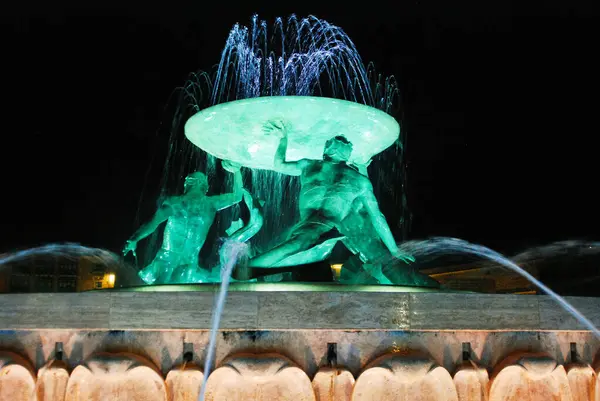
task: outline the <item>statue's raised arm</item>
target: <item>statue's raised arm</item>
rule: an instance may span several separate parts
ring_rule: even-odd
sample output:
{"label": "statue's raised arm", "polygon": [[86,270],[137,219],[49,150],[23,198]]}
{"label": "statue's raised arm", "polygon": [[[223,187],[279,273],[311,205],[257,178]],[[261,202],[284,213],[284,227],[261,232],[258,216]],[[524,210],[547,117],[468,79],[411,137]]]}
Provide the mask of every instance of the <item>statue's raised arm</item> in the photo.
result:
{"label": "statue's raised arm", "polygon": [[243,181],[239,165],[229,161],[223,160],[222,165],[223,168],[234,175],[233,191],[230,193],[223,194],[210,197],[210,201],[213,202],[214,207],[218,210],[222,210],[238,203],[243,199]]}
{"label": "statue's raised arm", "polygon": [[279,130],[274,130],[280,137],[280,142],[275,154],[274,161],[274,170],[281,173],[294,176],[300,176],[308,163],[308,160],[304,159],[292,162],[286,162],[286,155],[288,142],[287,133],[284,129]]}
{"label": "statue's raised arm", "polygon": [[231,228],[232,232],[227,231],[230,239],[240,242],[246,242],[255,235],[262,228],[264,221],[263,209],[264,201],[254,198],[250,192],[243,188],[243,198],[249,212],[250,217],[246,225],[242,225],[240,228],[233,230],[234,224],[241,223],[241,219],[233,223]]}

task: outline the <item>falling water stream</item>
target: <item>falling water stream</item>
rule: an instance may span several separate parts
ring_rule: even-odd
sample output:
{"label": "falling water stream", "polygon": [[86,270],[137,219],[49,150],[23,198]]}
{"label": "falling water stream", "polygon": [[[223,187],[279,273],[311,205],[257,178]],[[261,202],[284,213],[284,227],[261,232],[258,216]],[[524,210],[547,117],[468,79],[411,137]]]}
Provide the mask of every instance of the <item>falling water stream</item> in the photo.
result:
{"label": "falling water stream", "polygon": [[[408,241],[399,245],[402,250],[413,255],[417,259],[431,255],[455,253],[469,254],[479,256],[495,262],[515,272],[528,280],[541,290],[551,297],[562,307],[583,325],[593,332],[596,337],[600,340],[600,330],[580,312],[563,298],[515,263],[499,253],[484,246],[470,243],[466,241],[454,238],[440,237],[436,237],[428,240]],[[593,243],[588,245],[600,251],[600,244]]]}
{"label": "falling water stream", "polygon": [[239,259],[248,255],[249,246],[245,243],[230,240],[226,240],[220,248],[221,266],[221,283],[215,305],[213,309],[212,322],[209,343],[203,371],[203,380],[198,400],[204,401],[207,380],[211,370],[216,349],[217,336],[221,317],[224,308],[232,271]]}

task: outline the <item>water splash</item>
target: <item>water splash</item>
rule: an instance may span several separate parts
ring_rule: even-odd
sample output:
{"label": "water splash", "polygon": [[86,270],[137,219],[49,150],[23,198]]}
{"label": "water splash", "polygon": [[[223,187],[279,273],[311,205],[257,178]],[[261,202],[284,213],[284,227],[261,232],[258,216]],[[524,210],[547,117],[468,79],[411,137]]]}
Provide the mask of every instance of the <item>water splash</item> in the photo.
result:
{"label": "water splash", "polygon": [[[250,27],[235,24],[228,37],[212,84],[204,87],[211,90],[211,105],[236,100],[264,96],[325,96],[343,99],[375,107],[387,112],[391,112],[398,95],[397,87],[393,77],[384,78],[376,74],[372,64],[365,66],[353,42],[341,28],[314,16],[298,19],[294,14],[285,21],[281,18],[277,18],[270,31],[266,21],[262,21],[254,14]],[[190,93],[195,101],[199,99],[196,88],[185,87],[194,90]]]}
{"label": "water splash", "polygon": [[137,269],[123,260],[119,255],[104,249],[88,247],[75,243],[54,243],[28,249],[16,251],[10,253],[0,254],[0,271],[6,267],[18,265],[23,262],[27,262],[31,259],[39,258],[48,259],[63,259],[73,261],[77,261],[82,258],[86,259],[97,265],[109,268],[111,272],[115,274],[116,280],[114,286],[116,288],[144,285],[137,273]]}
{"label": "water splash", "polygon": [[232,271],[240,258],[247,257],[248,253],[249,247],[246,243],[229,240],[225,240],[220,249],[221,267],[221,283],[220,288],[215,305],[213,309],[212,324],[207,354],[204,366],[204,374],[201,389],[198,400],[204,401],[207,380],[211,370],[216,349],[216,345],[217,335],[221,317],[225,303]]}
{"label": "water splash", "polygon": [[46,256],[61,257],[71,259],[76,259],[83,256],[95,258],[107,265],[114,264],[122,264],[121,259],[115,254],[104,249],[88,247],[75,243],[65,243],[63,244],[48,244],[43,246],[22,250],[0,255],[0,268],[7,265],[34,257],[41,256]]}
{"label": "water splash", "polygon": [[[454,238],[438,237],[426,240],[408,241],[399,245],[402,250],[411,254],[417,259],[435,255],[453,253],[465,253],[479,256],[495,262],[515,272],[528,280],[541,290],[551,297],[564,309],[592,332],[596,337],[600,339],[600,330],[580,312],[564,299],[538,280],[528,272],[509,259],[499,253],[484,246],[470,243],[466,241]],[[594,243],[594,247],[598,247],[598,243]]]}
{"label": "water splash", "polygon": [[510,258],[516,262],[521,263],[532,260],[550,260],[556,257],[565,256],[590,256],[600,253],[600,242],[596,242],[579,240],[569,240],[565,241],[560,241],[540,246],[532,247]]}

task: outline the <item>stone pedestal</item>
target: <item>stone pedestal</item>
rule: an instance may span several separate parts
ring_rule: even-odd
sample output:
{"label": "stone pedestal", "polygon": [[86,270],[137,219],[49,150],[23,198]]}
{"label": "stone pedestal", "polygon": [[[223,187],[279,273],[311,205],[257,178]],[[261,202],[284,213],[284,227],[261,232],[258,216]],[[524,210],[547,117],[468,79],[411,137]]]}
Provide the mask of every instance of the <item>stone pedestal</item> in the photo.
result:
{"label": "stone pedestal", "polygon": [[[596,377],[600,364],[597,356],[600,342],[546,296],[492,295],[453,293],[352,292],[319,291],[312,292],[240,291],[229,294],[218,338],[215,367],[208,379],[207,400],[462,400],[593,400],[599,392]],[[199,392],[215,294],[211,292],[119,292],[101,291],[88,293],[0,295],[0,400],[22,400],[195,400]],[[594,323],[600,325],[600,299],[566,298]]]}

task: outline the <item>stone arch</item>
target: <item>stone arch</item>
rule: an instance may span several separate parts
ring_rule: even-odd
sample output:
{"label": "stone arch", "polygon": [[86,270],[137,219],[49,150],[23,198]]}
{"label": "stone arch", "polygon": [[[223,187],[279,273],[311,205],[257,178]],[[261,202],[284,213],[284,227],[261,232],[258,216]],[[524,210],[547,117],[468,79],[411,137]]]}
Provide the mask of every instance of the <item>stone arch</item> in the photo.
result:
{"label": "stone arch", "polygon": [[592,363],[591,368],[595,375],[594,386],[593,388],[594,398],[591,399],[595,401],[600,401],[600,352],[599,350]]}
{"label": "stone arch", "polygon": [[64,361],[56,360],[51,361],[39,370],[37,376],[36,389],[37,401],[65,401],[66,391],[69,379],[69,372],[66,364]]}
{"label": "stone arch", "polygon": [[178,367],[173,368],[167,375],[166,379],[167,401],[197,401],[202,383],[204,378],[203,372],[195,365],[191,364],[185,364]]}
{"label": "stone arch", "polygon": [[387,354],[380,357],[369,364],[358,378],[354,387],[352,401],[378,401],[397,400],[406,401],[410,400],[427,401],[458,401],[458,396],[451,376],[445,368],[439,366],[426,355],[415,352],[399,354]]}
{"label": "stone arch", "polygon": [[488,370],[472,361],[468,361],[460,365],[454,374],[453,381],[455,385],[459,401],[487,401],[488,399],[489,377]]}
{"label": "stone arch", "polygon": [[65,401],[99,401],[107,399],[129,401],[166,401],[166,390],[164,381],[158,369],[147,359],[137,355],[126,353],[97,353],[88,358],[83,364],[76,367],[71,374],[67,387]]}
{"label": "stone arch", "polygon": [[570,363],[565,366],[567,377],[572,395],[573,401],[595,401],[596,397],[597,375],[592,366],[588,364],[579,362],[573,362],[575,363]]}
{"label": "stone arch", "polygon": [[566,372],[563,366],[558,364],[553,358],[546,354],[542,353],[517,352],[508,356],[494,368],[490,382],[489,401],[572,401],[572,396]]}
{"label": "stone arch", "polygon": [[355,382],[354,376],[348,370],[341,368],[335,368],[325,367],[319,369],[313,379],[312,383],[316,398],[317,401],[350,401]]}
{"label": "stone arch", "polygon": [[17,354],[9,351],[0,351],[0,401],[31,401],[35,400],[35,389],[36,381],[33,367],[29,361]]}
{"label": "stone arch", "polygon": [[270,400],[293,401],[316,401],[315,394],[310,380],[304,371],[299,368],[290,360],[282,355],[270,353],[264,354],[243,353],[234,355],[225,359],[221,365],[208,377],[205,397],[205,401],[255,401]]}

